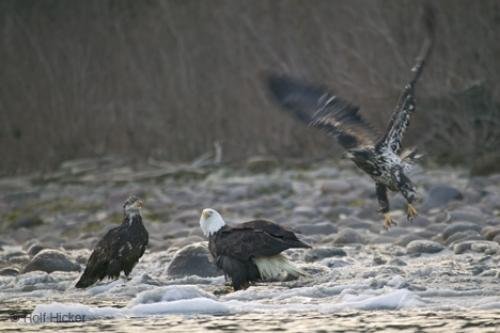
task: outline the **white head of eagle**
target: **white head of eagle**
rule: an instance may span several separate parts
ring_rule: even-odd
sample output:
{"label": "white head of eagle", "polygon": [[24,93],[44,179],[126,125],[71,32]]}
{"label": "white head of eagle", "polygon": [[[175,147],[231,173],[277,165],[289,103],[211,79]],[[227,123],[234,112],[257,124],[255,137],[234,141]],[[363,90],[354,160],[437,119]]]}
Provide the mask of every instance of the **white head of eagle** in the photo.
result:
{"label": "white head of eagle", "polygon": [[225,222],[220,214],[216,210],[209,208],[207,208],[202,211],[202,214],[200,220],[200,226],[204,235],[207,237],[220,230],[225,224]]}

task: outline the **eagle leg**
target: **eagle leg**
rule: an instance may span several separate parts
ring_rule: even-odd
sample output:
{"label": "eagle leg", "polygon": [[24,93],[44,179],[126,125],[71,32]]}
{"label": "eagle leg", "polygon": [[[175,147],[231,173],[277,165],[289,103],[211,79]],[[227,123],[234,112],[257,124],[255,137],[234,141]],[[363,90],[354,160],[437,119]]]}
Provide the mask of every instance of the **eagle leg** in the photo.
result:
{"label": "eagle leg", "polygon": [[392,218],[390,214],[389,201],[387,195],[387,187],[384,185],[380,183],[376,183],[376,194],[379,205],[379,212],[383,213],[384,217],[384,228],[387,230],[392,226],[397,224],[392,220]]}
{"label": "eagle leg", "polygon": [[407,217],[410,222],[418,215],[417,211],[410,202],[409,204],[408,202],[407,209]]}
{"label": "eagle leg", "polygon": [[388,230],[391,226],[396,225],[396,224],[392,218],[389,212],[385,213],[384,214],[384,229]]}
{"label": "eagle leg", "polygon": [[410,223],[417,215],[417,211],[412,204],[416,197],[416,192],[413,184],[409,178],[405,175],[401,167],[398,167],[393,170],[393,177],[397,184],[399,190],[408,203],[407,208],[407,218]]}

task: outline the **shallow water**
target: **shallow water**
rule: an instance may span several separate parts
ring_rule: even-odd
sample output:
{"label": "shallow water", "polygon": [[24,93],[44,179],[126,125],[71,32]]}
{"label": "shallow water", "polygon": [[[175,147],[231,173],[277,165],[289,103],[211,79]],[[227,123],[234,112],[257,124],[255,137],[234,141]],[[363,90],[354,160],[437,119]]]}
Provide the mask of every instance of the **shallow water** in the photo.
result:
{"label": "shallow water", "polygon": [[62,332],[66,331],[77,332],[136,332],[140,330],[151,332],[157,331],[184,332],[216,331],[231,332],[346,332],[376,332],[380,331],[393,332],[500,332],[500,312],[487,312],[475,311],[459,313],[441,312],[397,311],[370,311],[368,312],[352,312],[328,315],[313,313],[294,314],[285,316],[270,314],[249,314],[222,316],[181,316],[175,315],[138,318],[98,320],[80,323],[57,323],[34,325],[28,325],[10,321],[0,323],[1,332],[39,332],[56,330]]}

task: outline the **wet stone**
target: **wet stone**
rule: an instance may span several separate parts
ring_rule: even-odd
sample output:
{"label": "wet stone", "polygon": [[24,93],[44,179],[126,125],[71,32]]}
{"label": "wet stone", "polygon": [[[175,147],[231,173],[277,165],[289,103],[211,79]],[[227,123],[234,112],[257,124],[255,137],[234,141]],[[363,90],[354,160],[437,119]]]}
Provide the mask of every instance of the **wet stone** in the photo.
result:
{"label": "wet stone", "polygon": [[332,234],[337,232],[337,228],[336,226],[329,222],[320,222],[320,223],[301,225],[297,227],[298,231],[303,234],[306,235],[327,235]]}
{"label": "wet stone", "polygon": [[42,250],[46,248],[45,247],[41,245],[37,244],[33,244],[35,245],[30,246],[27,252],[30,256],[34,256]]}
{"label": "wet stone", "polygon": [[444,229],[443,233],[442,235],[445,240],[447,239],[454,234],[458,232],[470,231],[473,232],[478,232],[481,230],[481,226],[478,225],[474,223],[468,222],[454,222]]}
{"label": "wet stone", "polygon": [[444,246],[436,242],[428,240],[414,240],[407,244],[406,248],[408,254],[420,254],[427,253],[431,254],[433,253],[437,253],[443,250]]}
{"label": "wet stone", "polygon": [[486,240],[492,240],[498,235],[500,235],[500,227],[486,227],[481,231],[484,236],[485,236]]}
{"label": "wet stone", "polygon": [[476,231],[473,231],[469,230],[468,231],[464,231],[455,233],[446,239],[446,245],[451,245],[460,241],[469,240],[481,240],[485,239]]}
{"label": "wet stone", "polygon": [[449,213],[449,217],[451,222],[457,222],[464,221],[476,224],[479,223],[484,223],[486,219],[485,215],[480,212],[470,210],[470,211],[465,210],[462,210],[458,211],[453,211]]}
{"label": "wet stone", "polygon": [[397,245],[406,247],[410,242],[417,240],[421,240],[425,239],[421,236],[417,234],[412,233],[403,236],[397,239],[398,240],[394,243]]}
{"label": "wet stone", "polygon": [[390,260],[388,264],[392,266],[406,266],[407,264],[406,262],[399,258],[395,258],[391,260]]}
{"label": "wet stone", "polygon": [[497,253],[500,247],[498,243],[491,241],[473,241],[471,245],[470,250],[474,252],[489,254],[493,254]]}
{"label": "wet stone", "polygon": [[205,242],[200,242],[198,243],[190,244],[177,251],[167,270],[167,274],[171,277],[177,278],[195,275],[202,277],[212,277],[222,275],[222,274],[212,262],[207,246]]}
{"label": "wet stone", "polygon": [[380,256],[377,255],[373,257],[373,264],[376,265],[383,265],[387,263],[387,260],[384,258]]}
{"label": "wet stone", "polygon": [[459,190],[454,187],[446,185],[436,185],[431,188],[428,193],[424,201],[423,206],[427,210],[438,207],[442,207],[448,204],[449,202],[457,200],[463,200],[463,195]]}
{"label": "wet stone", "polygon": [[347,228],[342,230],[341,230],[336,236],[334,240],[334,244],[341,245],[346,244],[361,243],[361,244],[365,242],[365,239],[356,231],[352,229]]}
{"label": "wet stone", "polygon": [[332,248],[314,248],[308,251],[304,257],[305,262],[312,262],[326,258],[333,257],[342,257],[347,255],[345,251],[343,250],[344,249],[331,247]]}
{"label": "wet stone", "polygon": [[463,241],[458,243],[453,246],[453,250],[455,254],[462,254],[470,250],[471,249],[472,241]]}
{"label": "wet stone", "polygon": [[8,267],[6,268],[0,269],[0,276],[17,276],[19,274],[19,270],[16,268]]}
{"label": "wet stone", "polygon": [[45,249],[36,254],[27,265],[22,272],[24,273],[32,271],[43,271],[49,273],[56,271],[80,271],[80,266],[69,259],[67,255],[57,250]]}

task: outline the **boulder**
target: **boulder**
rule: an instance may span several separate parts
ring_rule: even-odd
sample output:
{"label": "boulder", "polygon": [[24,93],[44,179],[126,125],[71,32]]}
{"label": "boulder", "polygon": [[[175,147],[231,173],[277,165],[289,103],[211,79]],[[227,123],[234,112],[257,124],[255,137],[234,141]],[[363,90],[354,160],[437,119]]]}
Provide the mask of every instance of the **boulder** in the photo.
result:
{"label": "boulder", "polygon": [[412,254],[437,253],[443,250],[444,246],[436,242],[428,240],[414,240],[407,244],[406,248],[408,254]]}
{"label": "boulder", "polygon": [[445,228],[442,235],[445,240],[447,239],[454,234],[458,232],[470,231],[471,233],[475,232],[479,232],[481,230],[481,226],[474,223],[468,222],[454,222]]}
{"label": "boulder", "polygon": [[346,244],[365,243],[365,239],[356,231],[352,229],[347,228],[342,230],[336,235],[336,236],[333,242],[334,244],[341,245]]}
{"label": "boulder", "polygon": [[69,259],[67,255],[62,252],[57,250],[46,249],[37,253],[24,268],[23,273],[34,271],[43,271],[49,273],[56,271],[80,271],[80,266],[76,263]]}
{"label": "boulder", "polygon": [[448,204],[449,202],[457,200],[462,200],[463,196],[461,192],[457,189],[451,186],[445,185],[436,185],[431,188],[428,193],[423,203],[423,207],[428,210],[433,208],[442,207]]}
{"label": "boulder", "polygon": [[19,270],[17,268],[11,267],[5,267],[7,268],[0,269],[0,276],[17,276],[19,274]]}
{"label": "boulder", "polygon": [[212,277],[222,275],[223,273],[217,269],[217,267],[212,263],[210,254],[208,250],[206,242],[200,242],[188,245],[176,252],[167,270],[167,274],[172,277],[178,278],[195,275],[202,277]]}

